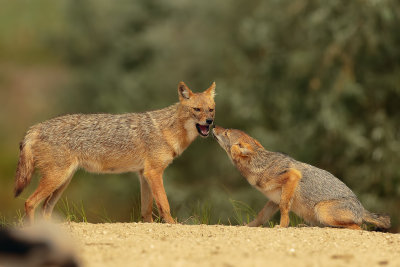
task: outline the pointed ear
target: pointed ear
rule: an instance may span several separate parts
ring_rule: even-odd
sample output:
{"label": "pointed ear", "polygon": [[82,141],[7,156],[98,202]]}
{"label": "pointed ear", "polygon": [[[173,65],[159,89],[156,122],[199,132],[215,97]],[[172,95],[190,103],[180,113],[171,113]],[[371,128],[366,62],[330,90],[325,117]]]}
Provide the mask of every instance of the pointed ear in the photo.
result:
{"label": "pointed ear", "polygon": [[238,142],[231,147],[231,153],[233,157],[237,156],[242,157],[246,157],[253,153],[254,151],[251,145],[246,143],[240,142]]}
{"label": "pointed ear", "polygon": [[214,81],[212,84],[205,92],[211,96],[213,99],[215,96],[215,90],[216,84]]}
{"label": "pointed ear", "polygon": [[193,93],[182,80],[178,85],[178,93],[180,101],[181,101],[185,99],[189,99],[193,94]]}
{"label": "pointed ear", "polygon": [[259,148],[263,148],[264,150],[264,148],[258,141],[254,139],[254,140],[256,144]]}

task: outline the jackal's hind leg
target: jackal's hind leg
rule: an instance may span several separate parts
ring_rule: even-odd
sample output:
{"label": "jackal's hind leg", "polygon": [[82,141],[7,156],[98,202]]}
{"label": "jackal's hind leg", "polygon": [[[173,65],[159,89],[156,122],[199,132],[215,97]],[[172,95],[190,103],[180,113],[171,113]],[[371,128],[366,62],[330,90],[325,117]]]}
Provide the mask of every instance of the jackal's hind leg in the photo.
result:
{"label": "jackal's hind leg", "polygon": [[42,177],[37,188],[31,196],[26,200],[25,205],[25,211],[31,225],[34,221],[34,213],[36,208],[40,203],[40,202],[49,197],[52,198],[52,194],[65,183],[68,179],[72,175],[76,168],[77,167],[71,165],[63,169],[56,167],[48,167],[41,171]]}
{"label": "jackal's hind leg", "polygon": [[70,176],[66,181],[49,196],[46,198],[43,204],[43,217],[44,219],[49,220],[51,217],[54,207],[60,198],[65,189],[67,188],[69,184],[72,179],[72,176]]}
{"label": "jackal's hind leg", "polygon": [[318,203],[315,207],[316,216],[321,223],[322,224],[327,226],[345,228],[359,230],[361,229],[362,217],[358,216],[356,210],[351,208],[353,206],[350,200],[330,200]]}

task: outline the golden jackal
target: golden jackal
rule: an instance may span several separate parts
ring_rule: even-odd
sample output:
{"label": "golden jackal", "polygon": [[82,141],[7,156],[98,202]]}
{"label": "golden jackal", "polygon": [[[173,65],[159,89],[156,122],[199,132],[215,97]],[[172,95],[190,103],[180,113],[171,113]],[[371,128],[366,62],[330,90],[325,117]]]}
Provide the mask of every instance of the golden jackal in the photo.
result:
{"label": "golden jackal", "polygon": [[15,181],[15,196],[19,195],[30,182],[34,168],[38,168],[42,176],[38,187],[25,203],[25,211],[31,223],[34,219],[34,211],[38,204],[44,199],[43,214],[45,218],[50,217],[54,206],[69,183],[75,171],[80,167],[90,172],[107,173],[139,172],[141,187],[141,213],[143,222],[152,222],[152,207],[154,198],[161,216],[167,223],[174,223],[163,184],[163,173],[166,167],[190,145],[199,134],[204,137],[208,136],[210,127],[213,122],[215,114],[215,83],[202,93],[194,93],[181,81],[178,86],[179,102],[163,109],[141,113],[132,113],[116,115],[106,114],[79,114],[62,116],[35,125],[30,128],[20,146],[20,154]]}
{"label": "golden jackal", "polygon": [[269,201],[259,213],[256,219],[248,224],[248,226],[258,226],[264,224],[279,208],[281,214],[280,227],[287,227],[289,223],[289,211],[291,210],[311,224],[356,229],[360,229],[363,220],[373,224],[380,228],[390,228],[390,217],[371,213],[364,209],[354,193],[342,182],[330,173],[326,171],[310,165],[297,161],[290,157],[281,153],[266,151],[260,143],[240,130],[226,129],[216,126],[213,130],[213,134],[220,145],[227,153],[234,164],[249,183],[268,197]]}

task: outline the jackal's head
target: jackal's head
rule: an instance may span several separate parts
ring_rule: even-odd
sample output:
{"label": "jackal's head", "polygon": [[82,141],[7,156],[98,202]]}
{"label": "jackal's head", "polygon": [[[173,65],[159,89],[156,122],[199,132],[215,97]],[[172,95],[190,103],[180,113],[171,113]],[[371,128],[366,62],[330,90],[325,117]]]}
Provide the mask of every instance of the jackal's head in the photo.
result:
{"label": "jackal's head", "polygon": [[249,157],[256,152],[257,149],[264,148],[259,142],[248,135],[242,131],[235,129],[227,129],[217,126],[215,126],[212,133],[215,138],[220,145],[227,153],[231,160],[235,162],[241,159],[244,159]]}
{"label": "jackal's head", "polygon": [[199,93],[193,93],[187,86],[184,82],[180,82],[178,86],[178,91],[180,103],[184,107],[185,111],[189,113],[189,117],[192,119],[194,126],[202,137],[207,137],[209,133],[211,124],[213,124],[215,115],[215,104],[214,100],[215,92],[215,82],[213,82],[211,86],[203,92]]}

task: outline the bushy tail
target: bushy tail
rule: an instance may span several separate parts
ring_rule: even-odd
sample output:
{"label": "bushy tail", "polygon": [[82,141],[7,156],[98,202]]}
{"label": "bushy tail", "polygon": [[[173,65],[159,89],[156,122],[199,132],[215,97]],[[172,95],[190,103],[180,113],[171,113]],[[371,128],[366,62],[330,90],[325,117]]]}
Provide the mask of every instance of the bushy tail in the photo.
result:
{"label": "bushy tail", "polygon": [[30,183],[34,169],[34,160],[30,144],[28,144],[24,141],[20,143],[20,155],[16,172],[15,181],[15,186],[14,191],[15,197],[19,196],[26,186]]}
{"label": "bushy tail", "polygon": [[391,227],[391,223],[390,218],[388,215],[384,215],[373,213],[370,212],[365,210],[363,218],[363,220],[369,223],[373,224],[379,228],[387,229]]}

